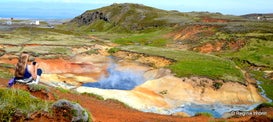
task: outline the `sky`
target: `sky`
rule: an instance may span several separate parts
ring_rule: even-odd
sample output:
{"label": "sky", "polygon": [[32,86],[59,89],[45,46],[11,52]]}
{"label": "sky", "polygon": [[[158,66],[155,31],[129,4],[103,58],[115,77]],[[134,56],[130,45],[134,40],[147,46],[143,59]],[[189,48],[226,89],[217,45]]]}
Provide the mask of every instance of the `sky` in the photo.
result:
{"label": "sky", "polygon": [[17,18],[31,18],[54,19],[63,19],[72,18],[79,15],[87,10],[96,9],[101,7],[110,5],[114,3],[135,3],[142,4],[153,7],[166,10],[177,10],[181,12],[201,11],[204,12],[219,12],[223,14],[236,15],[242,15],[252,13],[273,13],[273,0],[101,0],[55,0],[0,0],[0,18],[8,18],[12,17]]}

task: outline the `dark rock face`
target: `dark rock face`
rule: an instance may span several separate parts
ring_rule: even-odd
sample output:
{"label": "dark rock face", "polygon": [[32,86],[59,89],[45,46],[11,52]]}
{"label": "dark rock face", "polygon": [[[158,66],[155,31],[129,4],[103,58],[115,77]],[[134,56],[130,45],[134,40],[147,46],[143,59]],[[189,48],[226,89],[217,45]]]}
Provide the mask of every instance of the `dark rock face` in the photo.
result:
{"label": "dark rock face", "polygon": [[105,16],[105,14],[101,12],[97,11],[93,12],[86,12],[72,20],[72,21],[76,21],[79,25],[86,25],[90,24],[96,20],[102,20],[108,22],[109,22],[109,18]]}

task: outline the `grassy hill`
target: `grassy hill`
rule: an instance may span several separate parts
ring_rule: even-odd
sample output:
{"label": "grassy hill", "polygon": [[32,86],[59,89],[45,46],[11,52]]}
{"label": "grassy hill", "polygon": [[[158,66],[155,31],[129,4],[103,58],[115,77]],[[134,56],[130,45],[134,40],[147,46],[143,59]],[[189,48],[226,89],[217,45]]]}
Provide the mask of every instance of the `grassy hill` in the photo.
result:
{"label": "grassy hill", "polygon": [[[110,32],[131,32],[149,30],[159,29],[163,27],[172,27],[186,24],[189,23],[201,21],[200,17],[205,16],[210,16],[216,18],[226,18],[222,14],[218,13],[213,14],[204,12],[198,12],[184,13],[177,11],[168,11],[155,8],[143,5],[137,4],[123,3],[125,4],[112,4],[112,5],[93,10],[89,10],[78,16],[66,24],[68,29],[80,31],[91,32],[105,31]],[[229,18],[234,17],[231,19],[237,19],[240,17],[229,16]]]}
{"label": "grassy hill", "polygon": [[[124,4],[112,4],[112,5],[93,10],[89,10],[85,12],[79,16],[75,17],[74,19],[67,23],[67,25],[72,25],[71,30],[79,30],[88,32],[93,31],[123,32],[141,31],[142,30],[154,28],[174,26],[175,24],[186,23],[196,21],[192,17],[185,13],[181,13],[176,11],[167,11],[154,8],[138,4],[131,4],[128,3]],[[73,28],[78,27],[80,28]]]}
{"label": "grassy hill", "polygon": [[[245,70],[250,70],[242,66],[244,61],[257,66],[264,66],[264,69],[271,70],[273,65],[269,58],[273,55],[269,45],[272,45],[272,37],[273,29],[272,22],[268,21],[250,21],[247,16],[241,16],[223,15],[220,13],[198,12],[189,12],[185,13],[177,11],[168,11],[142,5],[125,3],[126,4],[114,4],[94,10],[89,10],[71,20],[60,27],[62,29],[70,30],[98,37],[111,42],[119,44],[119,48],[126,50],[128,46],[133,46],[137,52],[168,57],[170,52],[174,49],[182,51],[176,55],[181,55],[181,58],[175,60],[178,61],[169,68],[179,76],[185,76],[194,75],[226,80],[244,82],[244,77],[240,71],[232,62],[236,63],[236,65]],[[196,52],[209,53],[223,60],[224,62],[218,61],[219,64],[212,63],[214,59],[206,58],[210,62],[206,62],[201,58],[196,58],[198,57],[207,56]],[[186,74],[185,67],[193,67],[190,69],[198,69],[198,66],[208,70],[203,71],[199,70],[189,70]],[[193,56],[186,56],[188,62],[187,64],[183,58],[182,59],[184,53],[190,53],[195,55]],[[158,49],[162,49],[163,48],[170,51],[161,53]],[[143,46],[148,46],[149,50],[146,52]],[[150,48],[152,47],[160,47],[158,48]],[[231,65],[224,65],[226,64],[233,64]]]}

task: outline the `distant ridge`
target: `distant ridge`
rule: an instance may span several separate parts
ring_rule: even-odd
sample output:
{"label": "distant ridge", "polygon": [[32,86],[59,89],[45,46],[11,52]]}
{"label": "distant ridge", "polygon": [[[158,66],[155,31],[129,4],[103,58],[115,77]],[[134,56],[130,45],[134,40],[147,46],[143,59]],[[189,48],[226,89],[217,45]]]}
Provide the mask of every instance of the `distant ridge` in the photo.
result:
{"label": "distant ridge", "polygon": [[252,13],[254,14],[249,14],[243,15],[240,17],[242,17],[253,20],[273,20],[273,13]]}

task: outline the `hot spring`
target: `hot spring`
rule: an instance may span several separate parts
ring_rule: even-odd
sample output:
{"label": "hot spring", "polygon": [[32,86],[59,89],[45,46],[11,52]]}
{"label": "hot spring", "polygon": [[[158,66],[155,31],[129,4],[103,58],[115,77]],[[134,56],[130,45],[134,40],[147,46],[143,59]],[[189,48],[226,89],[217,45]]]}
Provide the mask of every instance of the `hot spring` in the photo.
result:
{"label": "hot spring", "polygon": [[121,71],[116,69],[116,64],[112,63],[111,63],[109,67],[107,68],[108,74],[107,76],[103,76],[96,82],[92,82],[83,84],[83,86],[100,88],[103,89],[111,89],[126,90],[130,90],[141,84],[145,82],[145,78],[143,76],[144,73],[139,71],[133,71],[129,69],[123,70]]}
{"label": "hot spring", "polygon": [[[117,65],[118,64],[112,63],[111,63],[107,69],[107,75],[100,76],[102,77],[96,82],[91,82],[83,84],[83,86],[97,88],[107,90],[107,89],[112,90],[110,89],[125,90],[131,90],[140,85],[144,83],[147,79],[144,78],[144,72],[143,72],[133,69],[118,70]],[[166,109],[161,111],[160,114],[165,114],[170,115],[179,112],[184,112],[190,115],[191,116],[193,116],[198,113],[203,112],[209,113],[213,116],[217,118],[219,118],[223,116],[226,112],[237,111],[248,111],[252,110],[260,104],[246,105],[228,105],[219,103],[211,104],[186,103],[171,109]],[[150,107],[152,108],[141,109],[141,111],[147,112],[158,113],[158,109],[156,108]],[[263,93],[260,93],[266,98],[269,100]]]}

